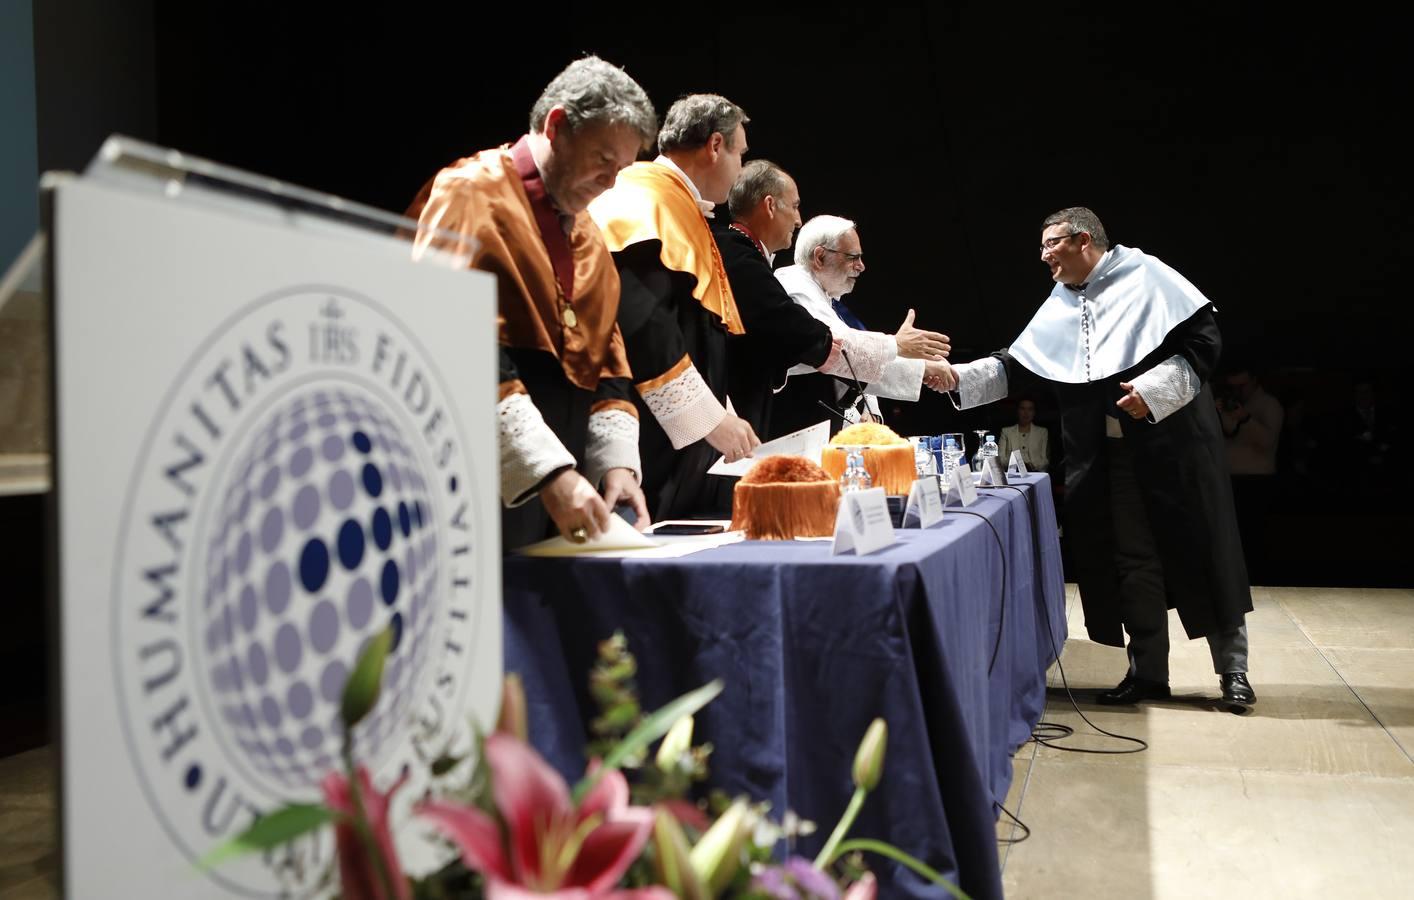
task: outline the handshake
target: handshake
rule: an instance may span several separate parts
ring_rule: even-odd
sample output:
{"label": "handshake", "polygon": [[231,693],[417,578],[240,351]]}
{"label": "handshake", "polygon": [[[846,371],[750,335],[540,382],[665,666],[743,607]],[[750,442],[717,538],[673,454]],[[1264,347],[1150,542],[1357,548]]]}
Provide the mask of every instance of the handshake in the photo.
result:
{"label": "handshake", "polygon": [[926,387],[939,392],[947,392],[952,390],[956,387],[958,382],[956,374],[950,364],[944,360],[938,361],[929,361],[925,363],[923,383]]}
{"label": "handshake", "polygon": [[895,336],[899,357],[921,359],[925,364],[923,384],[936,391],[945,392],[953,389],[957,383],[956,375],[946,359],[950,351],[950,338],[946,335],[919,329],[914,326],[915,311],[911,308]]}

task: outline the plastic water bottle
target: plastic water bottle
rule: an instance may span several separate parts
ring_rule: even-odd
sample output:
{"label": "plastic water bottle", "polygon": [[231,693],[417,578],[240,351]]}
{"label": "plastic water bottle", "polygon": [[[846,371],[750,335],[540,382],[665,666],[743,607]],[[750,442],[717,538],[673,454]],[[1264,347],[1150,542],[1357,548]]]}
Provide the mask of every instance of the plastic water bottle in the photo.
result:
{"label": "plastic water bottle", "polygon": [[935,474],[936,468],[933,456],[930,449],[928,437],[918,437],[915,442],[915,449],[914,453],[916,474],[920,478]]}
{"label": "plastic water bottle", "polygon": [[865,490],[872,487],[872,478],[865,467],[862,450],[857,447],[847,451],[845,471],[841,478],[841,491],[845,492]]}
{"label": "plastic water bottle", "polygon": [[872,477],[866,467],[862,448],[855,451],[856,466],[855,481],[856,486],[855,490],[866,490],[872,488]]}
{"label": "plastic water bottle", "polygon": [[994,435],[988,434],[982,446],[979,451],[978,455],[981,460],[981,469],[985,470],[988,460],[999,458],[999,448]]}
{"label": "plastic water bottle", "polygon": [[943,473],[943,479],[946,484],[951,484],[963,453],[958,447],[956,441],[951,437],[947,437],[944,442],[943,451],[944,464]]}

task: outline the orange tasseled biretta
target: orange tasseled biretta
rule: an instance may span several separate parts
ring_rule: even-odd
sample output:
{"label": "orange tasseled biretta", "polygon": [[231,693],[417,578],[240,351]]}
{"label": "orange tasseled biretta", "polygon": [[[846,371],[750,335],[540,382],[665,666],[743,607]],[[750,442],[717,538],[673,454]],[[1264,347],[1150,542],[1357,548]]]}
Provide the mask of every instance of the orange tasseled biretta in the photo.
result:
{"label": "orange tasseled biretta", "polygon": [[734,491],[732,528],[745,530],[747,537],[756,540],[789,540],[796,537],[827,536],[832,534],[840,497],[838,479],[832,477],[821,467],[801,456],[780,455],[761,459],[737,484]]}
{"label": "orange tasseled biretta", "polygon": [[865,467],[868,471],[875,487],[882,487],[889,495],[908,495],[916,475],[913,448],[908,441],[886,426],[876,423],[859,423],[842,429],[822,452],[822,465],[826,473],[836,479],[842,476],[846,467],[847,447],[856,446],[862,447]]}

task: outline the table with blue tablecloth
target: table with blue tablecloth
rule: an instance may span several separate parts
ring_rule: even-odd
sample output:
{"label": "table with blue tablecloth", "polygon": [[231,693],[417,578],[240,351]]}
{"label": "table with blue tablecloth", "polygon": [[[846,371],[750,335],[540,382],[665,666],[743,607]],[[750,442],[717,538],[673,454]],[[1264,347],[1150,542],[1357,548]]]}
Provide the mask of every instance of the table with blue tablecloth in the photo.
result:
{"label": "table with blue tablecloth", "polygon": [[[927,529],[899,530],[897,544],[873,554],[832,556],[829,542],[742,541],[677,559],[507,557],[504,564],[505,666],[525,679],[532,743],[570,780],[583,774],[587,724],[597,713],[587,690],[597,642],[621,629],[637,659],[642,706],[649,710],[716,677],[726,682],[724,692],[697,715],[697,739],[713,743],[711,784],[816,821],[820,831],[800,841],[794,852],[813,858],[852,794],[851,765],[859,740],[876,715],[889,721],[888,754],[882,782],[870,796],[850,836],[888,840],[947,875],[975,898],[1002,896],[994,820],[1012,779],[1011,754],[1028,738],[1044,707],[1046,670],[1066,638],[1063,576],[1049,476],[1012,476],[1012,486],[984,490],[966,512],[950,507],[943,521]],[[947,893],[880,857],[869,857],[888,897],[944,897]]]}

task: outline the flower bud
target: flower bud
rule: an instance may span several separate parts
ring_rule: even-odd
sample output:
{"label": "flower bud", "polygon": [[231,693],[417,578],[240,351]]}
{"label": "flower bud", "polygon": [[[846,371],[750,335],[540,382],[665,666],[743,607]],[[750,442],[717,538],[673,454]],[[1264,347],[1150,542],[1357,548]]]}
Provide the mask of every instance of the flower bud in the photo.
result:
{"label": "flower bud", "polygon": [[504,676],[500,711],[496,727],[496,732],[512,736],[523,742],[528,742],[527,706],[523,683],[517,673],[508,673]]}
{"label": "flower bud", "polygon": [[678,719],[661,742],[656,757],[656,764],[661,771],[668,772],[673,771],[677,766],[679,760],[690,751],[695,719],[689,715]]}
{"label": "flower bud", "polygon": [[866,872],[863,876],[852,884],[845,892],[843,900],[875,900],[877,893],[877,881],[872,873]]}
{"label": "flower bud", "polygon": [[686,836],[674,815],[663,808],[655,810],[655,819],[651,840],[654,846],[654,864],[661,882],[682,900],[706,900],[708,894],[691,861]]}
{"label": "flower bud", "polygon": [[340,717],[346,732],[351,734],[354,728],[376,705],[379,697],[385,661],[392,644],[392,630],[385,629],[371,639],[361,653],[343,688],[340,707]]}
{"label": "flower bud", "polygon": [[708,885],[713,896],[719,894],[731,881],[740,867],[743,844],[755,827],[755,816],[748,802],[739,798],[718,818],[693,848],[690,855],[692,865],[701,879]]}
{"label": "flower bud", "polygon": [[854,785],[867,791],[873,790],[879,782],[882,774],[887,742],[887,725],[884,719],[876,718],[869,727],[857,750],[852,772]]}

